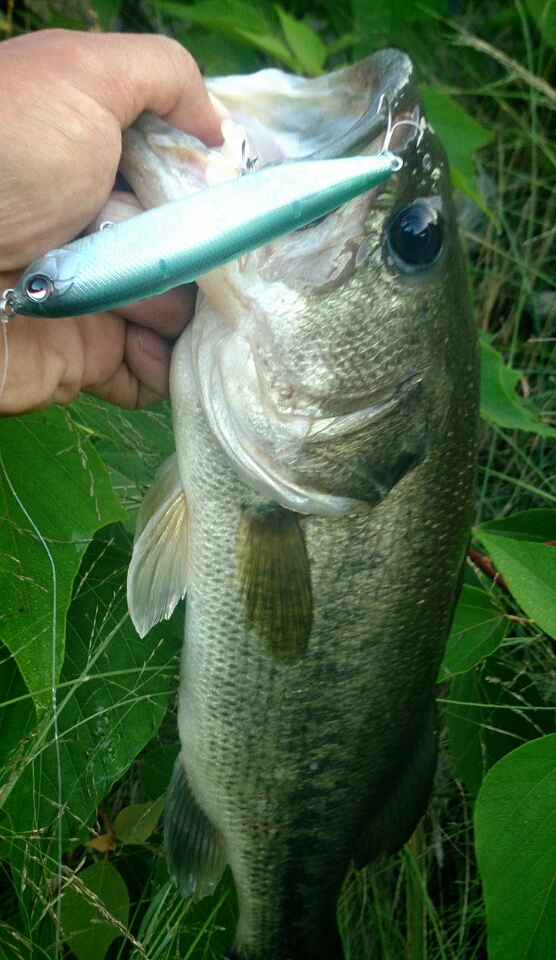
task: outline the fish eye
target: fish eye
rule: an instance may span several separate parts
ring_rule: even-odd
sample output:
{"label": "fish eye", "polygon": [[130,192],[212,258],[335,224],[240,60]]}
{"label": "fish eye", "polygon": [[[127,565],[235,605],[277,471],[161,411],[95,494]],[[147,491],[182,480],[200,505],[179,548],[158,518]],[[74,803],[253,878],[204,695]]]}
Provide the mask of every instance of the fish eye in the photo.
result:
{"label": "fish eye", "polygon": [[387,229],[388,246],[395,262],[401,269],[418,270],[433,264],[441,251],[443,240],[443,224],[438,212],[424,200],[416,200],[410,205],[400,210],[391,221]]}
{"label": "fish eye", "polygon": [[51,280],[47,277],[41,274],[37,274],[30,277],[26,282],[24,288],[25,295],[31,300],[36,303],[44,302],[52,293],[53,287]]}

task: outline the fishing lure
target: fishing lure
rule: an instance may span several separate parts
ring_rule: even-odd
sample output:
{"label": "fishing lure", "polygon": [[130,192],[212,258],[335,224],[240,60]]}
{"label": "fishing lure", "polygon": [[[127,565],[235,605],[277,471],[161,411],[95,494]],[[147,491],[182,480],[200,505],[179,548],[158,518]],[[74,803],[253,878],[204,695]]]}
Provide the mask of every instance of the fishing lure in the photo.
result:
{"label": "fishing lure", "polygon": [[0,306],[4,320],[18,314],[54,318],[71,316],[111,309],[164,292],[178,285],[189,282],[289,232],[302,228],[386,180],[403,165],[401,159],[387,150],[377,155],[325,160],[303,160],[267,166],[258,171],[197,192],[182,199],[156,207],[118,224],[105,224],[103,229],[51,251],[31,264],[15,288],[4,290]]}

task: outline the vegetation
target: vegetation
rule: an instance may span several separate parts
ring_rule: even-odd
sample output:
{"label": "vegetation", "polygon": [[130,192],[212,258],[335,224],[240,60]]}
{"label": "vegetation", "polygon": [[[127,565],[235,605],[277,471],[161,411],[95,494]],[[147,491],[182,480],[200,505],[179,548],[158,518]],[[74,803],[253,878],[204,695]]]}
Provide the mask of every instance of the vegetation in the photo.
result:
{"label": "vegetation", "polygon": [[[251,71],[269,63],[312,76],[391,43],[408,51],[419,66],[426,108],[451,157],[482,340],[482,421],[476,516],[465,582],[439,678],[443,723],[436,789],[425,819],[400,855],[348,875],[338,912],[348,960],[382,956],[388,960],[548,960],[556,955],[556,736],[554,723],[556,648],[556,371],[555,212],[556,0],[427,1],[304,0],[157,0],[10,0],[0,26],[5,36],[46,26],[169,32],[190,48],[208,74]],[[126,614],[125,583],[136,510],[159,462],[173,450],[168,406],[130,414],[83,396],[67,410],[57,408],[0,422],[0,960],[62,956],[79,960],[219,958],[232,934],[236,907],[229,874],[211,897],[195,904],[183,902],[168,881],[161,850],[160,813],[176,750],[174,703],[183,614],[139,640]]]}

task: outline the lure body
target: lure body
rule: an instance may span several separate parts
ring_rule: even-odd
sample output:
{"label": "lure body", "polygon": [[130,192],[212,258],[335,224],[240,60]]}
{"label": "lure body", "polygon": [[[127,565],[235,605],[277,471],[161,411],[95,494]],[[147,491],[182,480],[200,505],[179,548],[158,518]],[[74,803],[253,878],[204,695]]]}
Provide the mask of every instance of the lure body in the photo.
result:
{"label": "lure body", "polygon": [[72,242],[43,256],[29,266],[9,299],[12,312],[49,318],[65,317],[112,309],[157,294],[193,280],[285,234],[303,227],[388,179],[400,166],[399,158],[387,152],[378,155],[316,161],[300,161],[267,166],[259,171],[233,179],[156,208]]}

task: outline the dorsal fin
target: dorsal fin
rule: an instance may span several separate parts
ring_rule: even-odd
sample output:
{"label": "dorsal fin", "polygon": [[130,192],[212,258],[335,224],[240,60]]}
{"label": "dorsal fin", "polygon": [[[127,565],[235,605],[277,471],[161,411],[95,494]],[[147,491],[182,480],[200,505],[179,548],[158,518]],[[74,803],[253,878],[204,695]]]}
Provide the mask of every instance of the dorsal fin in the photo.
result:
{"label": "dorsal fin", "polygon": [[307,648],[312,622],[312,599],[309,562],[298,515],[273,502],[264,507],[246,508],[242,511],[236,546],[236,570],[241,593],[245,603],[246,628],[255,632],[263,649],[277,660],[293,660],[302,656]]}
{"label": "dorsal fin", "polygon": [[139,511],[135,543],[128,573],[127,588],[129,610],[133,622],[140,636],[144,636],[153,625],[170,616],[176,605],[186,592],[187,527],[187,508],[178,468],[177,457],[173,455],[162,464]]}

